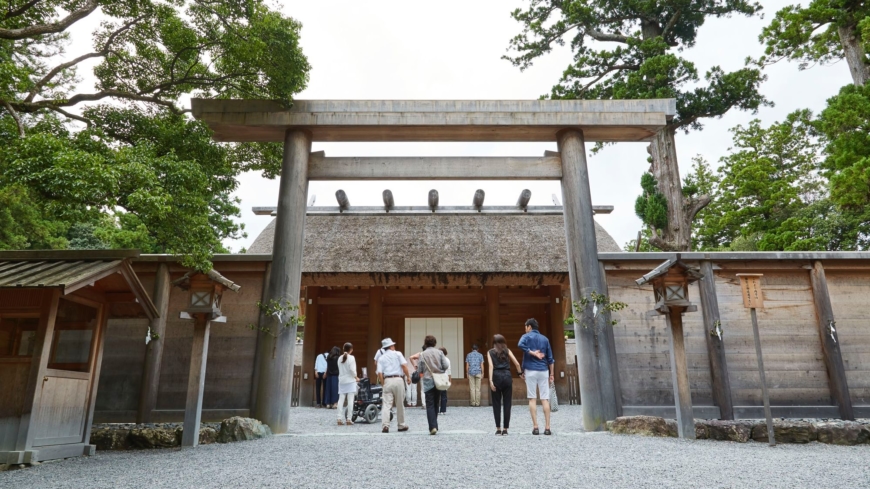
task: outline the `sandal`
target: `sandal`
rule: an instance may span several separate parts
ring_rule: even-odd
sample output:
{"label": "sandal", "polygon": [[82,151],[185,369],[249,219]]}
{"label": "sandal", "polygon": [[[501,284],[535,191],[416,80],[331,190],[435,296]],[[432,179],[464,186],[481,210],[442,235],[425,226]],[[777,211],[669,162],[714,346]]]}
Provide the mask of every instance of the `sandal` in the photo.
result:
{"label": "sandal", "polygon": [[539,434],[539,430],[538,428],[534,428],[532,432],[533,435],[539,435],[540,433]]}
{"label": "sandal", "polygon": [[351,420],[348,420],[344,423],[349,426],[351,425],[355,425],[354,424]]}
{"label": "sandal", "polygon": [[499,436],[503,433],[501,429],[497,429],[495,433],[495,435]]}
{"label": "sandal", "polygon": [[344,424],[345,423],[341,420],[338,420],[337,423],[339,426],[343,426]]}
{"label": "sandal", "polygon": [[545,429],[544,434],[545,435],[552,435],[552,433],[550,429]]}

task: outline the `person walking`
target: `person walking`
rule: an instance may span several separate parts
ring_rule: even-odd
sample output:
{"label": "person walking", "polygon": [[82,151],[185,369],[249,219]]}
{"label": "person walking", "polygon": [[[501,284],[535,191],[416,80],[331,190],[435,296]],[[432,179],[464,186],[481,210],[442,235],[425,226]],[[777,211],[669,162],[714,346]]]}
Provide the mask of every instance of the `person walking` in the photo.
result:
{"label": "person walking", "polygon": [[390,411],[394,403],[396,407],[397,427],[399,432],[408,431],[409,427],[405,422],[405,417],[403,401],[405,396],[405,386],[410,383],[410,375],[405,357],[395,349],[395,343],[390,338],[386,338],[382,340],[382,353],[379,357],[377,363],[377,371],[378,379],[383,387],[382,428],[382,433],[389,433],[390,423]]}
{"label": "person walking", "polygon": [[[493,349],[489,350],[487,359],[489,383],[492,394],[492,405],[496,428],[495,435],[507,435],[510,423],[512,404],[512,378],[510,370],[510,363],[514,364],[519,375],[523,374],[520,364],[507,346],[503,335],[495,334],[493,340]],[[500,421],[503,408],[504,424]]]}
{"label": "person walking", "polygon": [[423,384],[423,391],[425,398],[428,426],[430,431],[430,435],[436,435],[438,430],[438,413],[441,397],[444,391],[437,390],[432,374],[434,373],[438,374],[446,372],[449,366],[443,353],[439,350],[435,348],[437,341],[434,336],[428,335],[424,341],[424,351],[420,354],[417,372],[421,375]]}
{"label": "person walking", "polygon": [[336,346],[334,346],[327,357],[326,386],[324,397],[324,403],[327,408],[335,409],[338,401],[338,378],[339,374],[338,359],[341,354],[341,350]]}
{"label": "person walking", "polygon": [[318,355],[315,364],[315,379],[316,383],[315,400],[315,404],[316,408],[320,408],[324,407],[324,402],[327,362],[328,351]]}
{"label": "person walking", "polygon": [[[440,410],[439,415],[446,415],[447,403],[448,402],[447,395],[447,391],[441,391]],[[447,365],[445,372],[450,380],[452,376],[450,360],[447,356],[447,352],[446,348],[442,347],[438,349],[442,352]]]}
{"label": "person walking", "polygon": [[470,401],[470,405],[474,407],[480,407],[480,394],[481,382],[483,375],[482,365],[484,362],[484,357],[478,351],[478,345],[473,343],[471,352],[466,357],[465,363],[466,365],[466,375],[469,380]]}
{"label": "person walking", "polygon": [[338,425],[353,425],[352,419],[354,401],[357,388],[357,383],[359,380],[355,358],[352,354],[353,350],[353,345],[347,341],[342,348],[344,352],[338,364],[339,371],[338,386]]}
{"label": "person walking", "polygon": [[[418,398],[421,408],[426,409],[426,403],[423,388],[422,382],[418,382],[416,386],[412,384],[411,387],[414,392],[413,397],[414,395],[415,405]],[[425,349],[425,347],[422,347],[420,352],[418,352],[407,358],[410,364],[413,371],[418,371],[418,364],[420,357],[422,353]],[[416,393],[418,387],[420,390],[419,397]]]}
{"label": "person walking", "polygon": [[535,318],[530,318],[525,323],[525,333],[521,338],[518,345],[523,352],[523,371],[527,389],[527,397],[529,401],[529,408],[534,428],[532,434],[539,435],[539,430],[537,418],[536,399],[539,393],[545,417],[545,435],[551,435],[550,420],[549,386],[554,380],[553,370],[555,363],[549,341],[546,337],[539,332],[539,326]]}

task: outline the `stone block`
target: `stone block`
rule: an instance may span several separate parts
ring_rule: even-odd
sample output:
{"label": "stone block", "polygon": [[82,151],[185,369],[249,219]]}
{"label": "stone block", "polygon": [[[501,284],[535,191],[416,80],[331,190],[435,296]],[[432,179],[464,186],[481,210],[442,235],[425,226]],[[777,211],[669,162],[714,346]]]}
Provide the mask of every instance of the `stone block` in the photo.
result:
{"label": "stone block", "polygon": [[696,421],[696,438],[701,439],[707,439],[721,441],[731,441],[743,443],[747,442],[751,439],[754,422],[745,421],[711,420]]}
{"label": "stone block", "polygon": [[[818,438],[816,427],[811,423],[806,421],[786,420],[774,420],[774,434],[777,443],[794,443],[801,444],[816,441]],[[752,429],[752,439],[761,442],[768,442],[767,427],[765,421],[760,421],[755,423]]]}
{"label": "stone block", "polygon": [[224,443],[251,440],[272,436],[271,429],[266,425],[255,419],[236,416],[222,421],[221,423],[220,430],[217,435],[217,442]]}
{"label": "stone block", "polygon": [[130,443],[128,439],[130,430],[126,429],[102,428],[96,428],[91,431],[90,443],[96,446],[97,450],[126,450],[130,448]]}
{"label": "stone block", "polygon": [[829,444],[852,446],[853,445],[864,444],[870,442],[870,429],[862,424],[854,421],[829,421],[815,424],[819,442]]}
{"label": "stone block", "polygon": [[[617,434],[635,434],[647,436],[672,437],[676,437],[677,428],[675,420],[665,420],[664,418],[649,416],[628,416],[615,418],[609,430]],[[669,425],[668,421],[672,421]]]}
{"label": "stone block", "polygon": [[131,447],[140,448],[169,448],[181,445],[175,429],[156,427],[147,427],[145,428],[137,428],[130,430],[128,438]]}

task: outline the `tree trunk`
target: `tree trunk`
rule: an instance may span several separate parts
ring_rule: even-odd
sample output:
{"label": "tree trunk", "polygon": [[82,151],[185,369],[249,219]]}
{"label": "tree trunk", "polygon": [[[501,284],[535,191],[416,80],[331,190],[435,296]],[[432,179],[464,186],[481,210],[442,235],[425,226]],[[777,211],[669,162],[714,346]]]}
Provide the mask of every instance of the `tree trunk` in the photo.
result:
{"label": "tree trunk", "polygon": [[652,158],[651,172],[656,180],[659,191],[664,195],[667,201],[667,228],[659,230],[653,229],[653,233],[650,243],[663,251],[689,251],[691,247],[691,221],[686,219],[686,211],[683,201],[682,189],[674,138],[675,132],[674,128],[667,127],[658,132],[648,147],[648,151]]}
{"label": "tree trunk", "polygon": [[870,76],[870,70],[865,60],[865,52],[855,24],[849,24],[851,25],[838,27],[838,33],[844,50],[844,54],[855,86],[864,86]]}
{"label": "tree trunk", "polygon": [[648,151],[651,156],[652,162],[650,171],[656,180],[658,189],[665,197],[667,204],[667,219],[668,223],[665,229],[652,229],[652,235],[649,240],[650,244],[663,251],[691,251],[691,224],[696,214],[711,202],[711,197],[704,195],[694,198],[684,198],[682,188],[675,145],[675,127],[668,126],[658,132],[648,147]]}

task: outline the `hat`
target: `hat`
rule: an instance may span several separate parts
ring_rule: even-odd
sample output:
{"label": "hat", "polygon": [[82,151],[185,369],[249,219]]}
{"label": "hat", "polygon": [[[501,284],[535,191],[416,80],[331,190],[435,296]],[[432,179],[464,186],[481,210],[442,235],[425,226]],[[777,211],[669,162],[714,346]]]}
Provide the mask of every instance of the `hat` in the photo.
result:
{"label": "hat", "polygon": [[382,349],[385,349],[396,344],[396,343],[391,340],[391,338],[386,338],[382,340]]}

